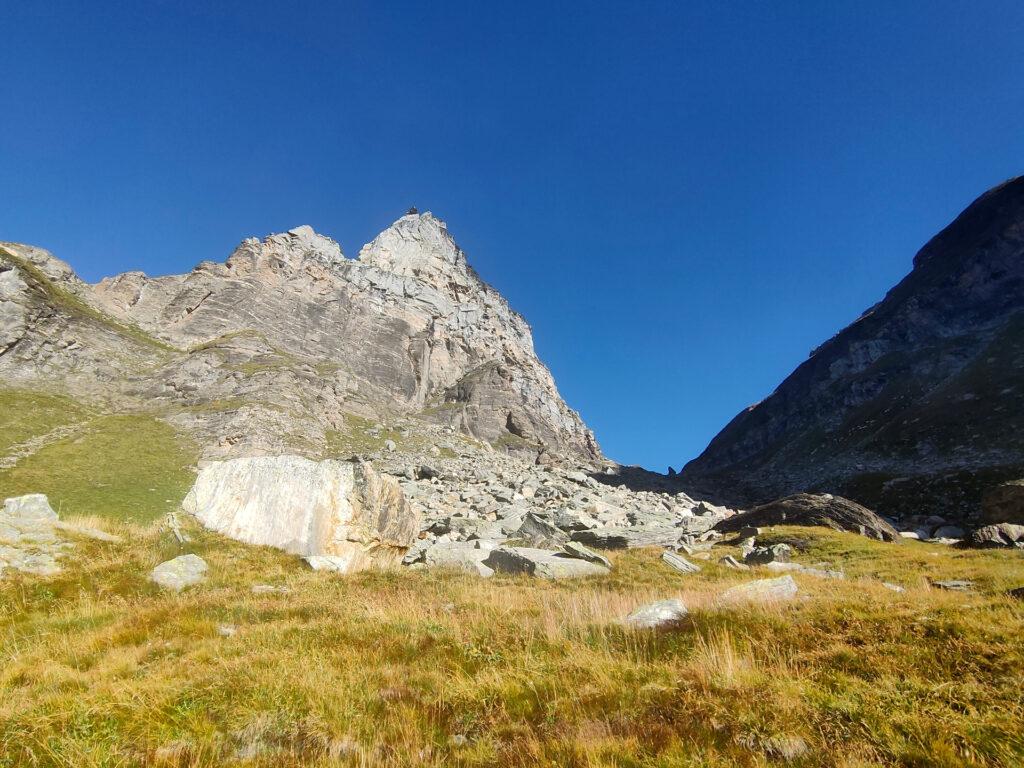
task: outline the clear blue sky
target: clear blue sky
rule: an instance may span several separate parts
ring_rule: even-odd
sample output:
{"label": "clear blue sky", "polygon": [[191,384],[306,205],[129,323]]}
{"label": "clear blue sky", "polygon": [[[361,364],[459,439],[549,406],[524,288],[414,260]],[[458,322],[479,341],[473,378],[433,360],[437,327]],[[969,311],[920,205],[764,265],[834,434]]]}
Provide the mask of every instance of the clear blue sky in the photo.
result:
{"label": "clear blue sky", "polygon": [[153,274],[185,271],[202,259],[224,259],[239,240],[308,223],[339,241],[349,256],[413,204],[444,218],[476,268],[532,322],[537,347],[570,404],[580,410],[611,458],[663,470],[695,456],[738,410],[766,396],[815,346],[854,319],[908,271],[916,249],[982,191],[1024,168],[1024,3],[1008,2],[814,2],[516,3],[24,2],[0,1],[0,238],[41,244],[68,261],[88,280],[132,268]]}

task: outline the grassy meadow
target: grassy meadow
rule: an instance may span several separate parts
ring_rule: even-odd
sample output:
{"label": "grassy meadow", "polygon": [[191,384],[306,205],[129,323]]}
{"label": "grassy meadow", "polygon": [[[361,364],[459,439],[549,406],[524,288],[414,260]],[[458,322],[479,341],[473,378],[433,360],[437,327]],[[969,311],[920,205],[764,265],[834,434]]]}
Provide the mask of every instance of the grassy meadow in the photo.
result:
{"label": "grassy meadow", "polygon": [[[1024,559],[1019,552],[959,550],[915,542],[888,544],[822,529],[777,528],[761,539],[793,543],[798,562],[841,568],[849,578],[840,581],[795,574],[801,596],[789,604],[724,609],[715,600],[727,587],[771,572],[739,573],[705,560],[700,574],[682,575],[660,561],[657,549],[610,553],[615,569],[609,576],[561,583],[508,577],[483,580],[456,572],[397,570],[342,576],[310,572],[298,559],[270,549],[241,545],[185,522],[192,541],[182,546],[160,521],[188,489],[196,449],[161,422],[142,416],[109,416],[57,398],[6,391],[0,416],[0,455],[44,435],[35,453],[0,471],[0,496],[45,491],[67,520],[95,525],[122,536],[118,544],[76,539],[58,576],[43,578],[6,571],[0,579],[0,768],[35,766],[596,766],[1018,766],[1024,763],[1024,604],[1005,591],[1024,584]],[[207,581],[180,594],[162,592],[146,578],[153,565],[187,551],[199,554],[210,564]],[[637,631],[623,627],[619,619],[645,602],[679,596],[690,609],[688,620],[666,631]],[[945,592],[929,584],[942,577],[974,580],[970,593]],[[903,594],[886,589],[881,581],[903,585]],[[254,594],[254,584],[282,588]],[[715,547],[715,559],[735,549]]]}
{"label": "grassy meadow", "polygon": [[[185,547],[158,526],[92,520],[124,536],[122,544],[79,541],[62,575],[45,579],[8,574],[0,583],[0,766],[222,766],[356,765],[573,766],[1015,766],[1024,762],[1022,683],[1024,607],[1003,592],[1024,582],[1024,560],[1017,553],[958,551],[919,543],[887,544],[817,529],[776,529],[771,537],[800,542],[802,562],[826,561],[847,571],[845,582],[796,575],[802,597],[790,604],[726,610],[715,606],[716,594],[751,577],[708,562],[700,574],[682,575],[665,566],[654,550],[611,553],[616,568],[610,577],[556,583],[502,576],[486,581],[456,573],[405,570],[336,576],[307,571],[297,559],[266,548],[247,547],[194,528]],[[154,564],[187,550],[199,554],[211,564],[207,582],[180,594],[163,593],[145,578]],[[688,621],[658,632],[626,630],[617,620],[641,603],[678,595],[692,609]],[[938,576],[971,578],[977,583],[973,594],[945,592],[928,586]],[[256,584],[286,587],[286,593],[253,594]],[[878,578],[905,584],[905,594],[885,589]]]}

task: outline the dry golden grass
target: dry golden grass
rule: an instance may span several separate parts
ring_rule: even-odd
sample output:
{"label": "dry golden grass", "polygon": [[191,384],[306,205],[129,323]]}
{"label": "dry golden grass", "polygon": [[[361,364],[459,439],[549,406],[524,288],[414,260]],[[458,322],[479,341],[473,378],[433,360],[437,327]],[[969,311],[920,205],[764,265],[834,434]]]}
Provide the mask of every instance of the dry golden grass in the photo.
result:
{"label": "dry golden grass", "polygon": [[[715,596],[749,577],[709,563],[699,575],[679,575],[660,562],[656,551],[617,553],[610,577],[559,583],[500,577],[485,581],[463,574],[404,570],[341,577],[309,572],[293,557],[193,530],[194,542],[184,550],[156,527],[103,523],[126,538],[120,545],[80,541],[63,574],[49,579],[16,577],[0,580],[0,766],[291,766],[297,765],[476,766],[1015,766],[1024,763],[1022,683],[1024,607],[1002,593],[1024,582],[1024,558],[1015,552],[961,552],[922,544],[889,545],[816,529],[778,529],[773,536],[804,541],[801,562],[829,561],[849,573],[846,582],[797,575],[802,597],[791,604],[727,610],[715,607]],[[211,564],[208,581],[179,595],[161,592],[145,578],[154,564],[184,551],[195,551]],[[619,625],[619,618],[646,601],[678,596],[692,609],[688,622],[668,632],[636,632]],[[927,586],[937,576],[974,578],[979,588],[972,594],[945,593]],[[252,594],[252,584],[287,585],[289,594]],[[903,595],[882,588],[877,577],[908,585]],[[219,634],[221,624],[238,628],[232,637]]]}

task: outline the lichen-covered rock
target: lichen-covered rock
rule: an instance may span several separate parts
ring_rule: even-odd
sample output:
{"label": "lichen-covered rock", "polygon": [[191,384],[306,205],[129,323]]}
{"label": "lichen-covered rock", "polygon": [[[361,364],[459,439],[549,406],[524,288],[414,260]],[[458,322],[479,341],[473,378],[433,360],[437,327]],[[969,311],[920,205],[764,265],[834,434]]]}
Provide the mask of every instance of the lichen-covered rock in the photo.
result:
{"label": "lichen-covered rock", "polygon": [[208,569],[207,563],[200,557],[194,554],[186,554],[161,563],[150,572],[150,579],[162,588],[175,591],[181,591],[186,588],[202,582]]}
{"label": "lichen-covered rock", "polygon": [[883,541],[897,541],[900,537],[895,528],[871,510],[847,499],[829,494],[813,494],[801,493],[762,505],[724,520],[715,526],[715,530],[722,532],[735,532],[744,528],[777,525],[822,526],[837,530],[854,532]]}
{"label": "lichen-covered rock", "polygon": [[300,556],[330,556],[335,569],[347,572],[399,561],[420,530],[419,520],[393,479],[379,476],[368,463],[331,460],[317,462],[295,456],[243,458],[211,463],[202,469],[182,506],[205,526],[244,543],[272,546]]}
{"label": "lichen-covered rock", "polygon": [[652,629],[675,625],[686,617],[688,612],[684,604],[678,599],[668,599],[649,604],[641,607],[628,615],[623,621],[627,626],[638,629]]}

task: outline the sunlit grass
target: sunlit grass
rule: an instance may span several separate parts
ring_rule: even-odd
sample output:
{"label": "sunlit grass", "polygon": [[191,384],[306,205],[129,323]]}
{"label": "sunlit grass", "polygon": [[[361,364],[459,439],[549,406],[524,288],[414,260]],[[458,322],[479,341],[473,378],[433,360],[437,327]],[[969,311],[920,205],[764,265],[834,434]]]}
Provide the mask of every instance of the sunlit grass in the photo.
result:
{"label": "sunlit grass", "polygon": [[[1024,583],[1024,559],[1012,552],[962,552],[921,544],[883,544],[847,534],[789,527],[772,535],[803,540],[802,562],[829,561],[855,577],[842,582],[797,575],[802,597],[791,604],[726,610],[715,606],[715,597],[728,586],[762,574],[741,574],[705,561],[701,574],[682,576],[659,561],[657,551],[614,552],[615,571],[607,578],[560,582],[498,577],[487,581],[456,573],[399,570],[342,577],[309,572],[295,559],[270,549],[244,546],[193,528],[186,549],[157,528],[107,524],[125,537],[121,545],[81,541],[63,574],[49,579],[9,578],[0,583],[0,765],[407,765],[550,766],[845,765],[1018,765],[1023,760],[1021,682],[1024,609],[1001,592],[1003,584]],[[211,564],[209,581],[180,595],[162,593],[145,578],[152,565],[184,551],[200,553]],[[691,608],[690,621],[669,632],[635,632],[618,620],[642,602],[676,596]],[[971,595],[942,592],[926,585],[932,575],[976,578],[980,589]],[[900,576],[909,591],[899,595],[880,586],[876,575]],[[253,583],[288,586],[288,594],[252,594]],[[217,632],[224,623],[238,628],[231,638]]]}

